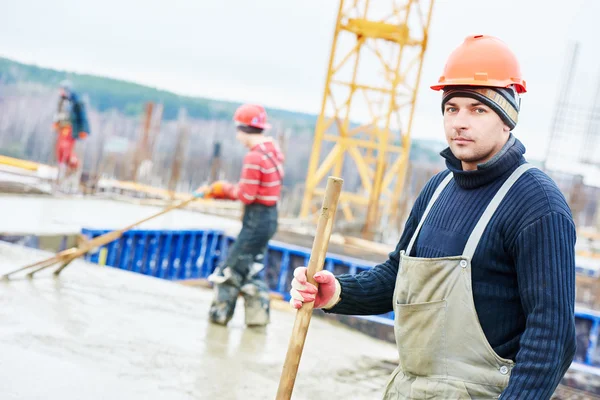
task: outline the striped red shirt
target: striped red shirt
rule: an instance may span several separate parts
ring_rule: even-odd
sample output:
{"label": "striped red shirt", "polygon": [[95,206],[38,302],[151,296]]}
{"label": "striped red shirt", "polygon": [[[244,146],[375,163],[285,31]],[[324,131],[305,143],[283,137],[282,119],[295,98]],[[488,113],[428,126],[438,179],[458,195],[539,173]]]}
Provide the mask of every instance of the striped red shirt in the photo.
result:
{"label": "striped red shirt", "polygon": [[238,199],[246,204],[258,203],[269,206],[276,205],[279,199],[284,175],[283,161],[284,163],[284,155],[275,143],[271,141],[266,141],[251,148],[244,158],[240,179],[232,195],[233,199]]}

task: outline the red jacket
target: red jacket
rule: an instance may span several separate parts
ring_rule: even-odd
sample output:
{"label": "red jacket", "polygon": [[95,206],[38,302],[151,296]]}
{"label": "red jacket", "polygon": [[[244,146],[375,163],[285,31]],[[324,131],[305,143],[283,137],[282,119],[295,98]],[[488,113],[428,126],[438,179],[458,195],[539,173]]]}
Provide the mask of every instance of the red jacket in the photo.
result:
{"label": "red jacket", "polygon": [[275,143],[271,141],[267,141],[259,144],[251,148],[244,158],[243,163],[240,180],[231,192],[229,197],[233,200],[239,200],[246,204],[258,203],[270,206],[274,205],[279,201],[284,173],[283,163],[284,161],[284,155]]}

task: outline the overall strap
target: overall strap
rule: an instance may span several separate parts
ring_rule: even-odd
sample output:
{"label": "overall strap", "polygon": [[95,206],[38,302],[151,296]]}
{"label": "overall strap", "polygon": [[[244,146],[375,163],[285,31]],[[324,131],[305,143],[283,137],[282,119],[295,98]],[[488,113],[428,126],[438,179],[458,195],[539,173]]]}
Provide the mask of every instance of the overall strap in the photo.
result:
{"label": "overall strap", "polygon": [[410,241],[405,254],[409,256],[416,239],[424,222],[432,207],[444,189],[453,177],[453,173],[449,173],[438,186],[435,191],[431,198],[423,215]]}
{"label": "overall strap", "polygon": [[510,189],[523,173],[535,166],[527,163],[518,167],[504,183],[488,205],[471,234],[464,248],[463,256],[471,260],[473,256],[486,227],[502,201]]}

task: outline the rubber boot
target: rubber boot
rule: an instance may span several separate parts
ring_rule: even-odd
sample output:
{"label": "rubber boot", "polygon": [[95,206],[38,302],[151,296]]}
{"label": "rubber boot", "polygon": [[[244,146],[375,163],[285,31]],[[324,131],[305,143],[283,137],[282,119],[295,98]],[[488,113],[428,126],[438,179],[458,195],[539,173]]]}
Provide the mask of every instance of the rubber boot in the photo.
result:
{"label": "rubber boot", "polygon": [[208,280],[214,283],[213,291],[214,295],[209,312],[209,320],[213,323],[226,326],[233,316],[240,291],[240,280],[237,276],[233,274],[230,268],[227,267],[223,269],[217,268],[214,273],[209,276]]}
{"label": "rubber boot", "polygon": [[257,278],[241,287],[241,292],[244,298],[245,314],[245,324],[250,327],[259,327],[268,325],[270,321],[270,295],[267,285],[261,280]]}

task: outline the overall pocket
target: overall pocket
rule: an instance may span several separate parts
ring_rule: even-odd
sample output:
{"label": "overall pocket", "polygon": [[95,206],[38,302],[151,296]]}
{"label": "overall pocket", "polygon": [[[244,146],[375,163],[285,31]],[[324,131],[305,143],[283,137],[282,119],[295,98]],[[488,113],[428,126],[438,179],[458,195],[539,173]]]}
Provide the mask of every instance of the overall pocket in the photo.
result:
{"label": "overall pocket", "polygon": [[404,372],[416,376],[447,377],[446,332],[446,300],[432,302],[408,304],[400,304],[396,302],[396,320],[395,333],[399,354],[400,363]]}

